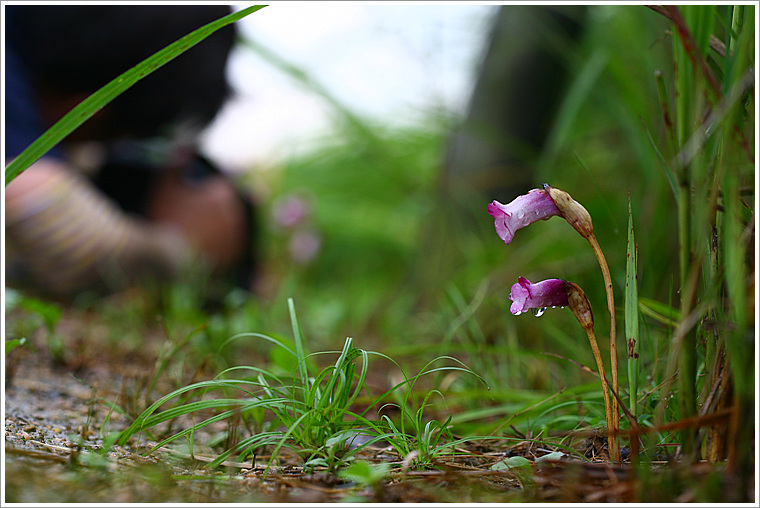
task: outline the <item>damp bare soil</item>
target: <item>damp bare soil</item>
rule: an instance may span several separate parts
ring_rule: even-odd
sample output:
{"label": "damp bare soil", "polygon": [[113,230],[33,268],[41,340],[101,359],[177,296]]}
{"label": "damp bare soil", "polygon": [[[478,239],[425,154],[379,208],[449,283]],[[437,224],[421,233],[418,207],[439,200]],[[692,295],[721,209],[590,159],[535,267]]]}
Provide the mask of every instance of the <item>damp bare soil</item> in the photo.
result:
{"label": "damp bare soil", "polygon": [[[720,473],[718,465],[698,464],[685,469],[664,463],[651,465],[653,474],[668,480],[642,490],[642,481],[629,464],[609,464],[602,436],[575,440],[575,448],[588,458],[584,460],[566,455],[556,460],[537,460],[554,450],[541,447],[532,442],[494,440],[466,443],[449,455],[440,456],[424,469],[415,468],[409,457],[401,457],[389,446],[366,447],[358,457],[373,464],[386,463],[389,471],[380,482],[372,484],[353,483],[319,468],[305,470],[297,457],[281,451],[278,467],[265,470],[269,458],[264,455],[243,463],[229,461],[213,472],[207,466],[214,456],[214,450],[202,446],[204,440],[225,429],[223,422],[203,435],[196,435],[192,451],[182,444],[150,452],[153,443],[141,436],[132,438],[125,446],[114,446],[106,441],[107,437],[131,424],[131,417],[112,410],[109,401],[123,408],[135,403],[156,358],[148,347],[140,351],[100,347],[91,341],[77,341],[78,330],[89,324],[66,317],[58,328],[66,346],[64,357],[52,355],[44,339],[32,337],[26,346],[14,349],[6,358],[5,425],[5,501],[22,503],[103,502],[292,502],[319,503],[348,501],[391,502],[506,502],[517,501],[564,502],[696,501],[701,497],[698,485]],[[533,473],[528,482],[507,469],[494,470],[491,466],[513,455],[529,459]]]}

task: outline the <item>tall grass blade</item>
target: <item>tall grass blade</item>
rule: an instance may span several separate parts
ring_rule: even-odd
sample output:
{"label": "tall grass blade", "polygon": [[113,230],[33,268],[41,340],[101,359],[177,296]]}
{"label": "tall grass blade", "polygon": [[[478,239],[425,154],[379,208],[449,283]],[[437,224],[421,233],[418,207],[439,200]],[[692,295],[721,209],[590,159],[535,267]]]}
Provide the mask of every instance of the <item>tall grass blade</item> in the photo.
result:
{"label": "tall grass blade", "polygon": [[625,333],[628,355],[628,369],[630,398],[629,409],[633,415],[637,417],[637,412],[639,365],[639,328],[637,274],[637,246],[635,242],[631,205],[629,196],[628,209],[629,213],[627,254],[625,286],[625,312],[624,316],[625,324]]}
{"label": "tall grass blade", "polygon": [[[679,35],[673,38],[676,70],[676,134],[678,146],[683,149],[699,125],[703,106],[704,78],[698,67],[708,47],[715,16],[715,6],[695,5],[668,6],[674,22],[673,33]],[[700,158],[687,164],[679,164],[677,168],[679,186],[678,211],[681,315],[684,319],[692,312],[695,294],[689,287],[688,273],[696,257],[694,212],[692,201],[692,186],[703,181],[699,176],[704,170],[705,161]],[[682,337],[679,360],[679,397],[678,401],[679,418],[686,419],[696,415],[696,375],[697,371],[696,330],[690,327]],[[695,435],[694,429],[685,429],[681,434],[681,449],[685,456],[693,458]]]}
{"label": "tall grass blade", "polygon": [[652,137],[650,132],[642,120],[642,126],[647,137],[658,159],[661,163],[664,169],[669,184],[674,195],[677,204],[679,200],[679,194],[678,185],[676,182],[676,177],[671,166],[667,163]]}
{"label": "tall grass blade", "polygon": [[299,362],[298,367],[305,391],[309,391],[309,384],[308,369],[306,363],[306,356],[303,344],[303,339],[295,310],[293,298],[288,298],[288,304],[289,312],[296,350],[296,354]]}
{"label": "tall grass blade", "polygon": [[118,443],[120,445],[124,445],[129,438],[134,434],[142,430],[163,420],[157,418],[150,420],[151,416],[162,405],[172,399],[187,392],[207,388],[218,388],[227,387],[240,390],[239,384],[253,384],[244,380],[209,380],[187,385],[176,390],[160,398],[139,415],[131,425],[126,429],[122,431]]}
{"label": "tall grass blade", "polygon": [[97,112],[126,90],[143,78],[197,44],[218,30],[264,7],[262,4],[245,8],[203,26],[169,45],[111,81],[74,108],[37,139],[6,167],[5,182],[6,186],[17,176]]}
{"label": "tall grass blade", "polygon": [[[727,316],[729,321],[724,333],[728,361],[733,382],[733,411],[728,436],[728,471],[740,478],[736,488],[744,492],[753,492],[752,472],[756,467],[753,447],[747,444],[753,442],[757,424],[753,411],[756,407],[756,355],[757,341],[752,314],[757,311],[753,296],[755,280],[751,265],[757,261],[751,244],[755,238],[756,209],[756,168],[754,162],[741,164],[738,155],[738,145],[744,141],[743,130],[750,139],[754,138],[754,112],[756,108],[755,95],[752,90],[745,96],[743,108],[737,108],[730,113],[733,130],[723,129],[723,143],[728,147],[723,151],[720,163],[726,167],[722,180],[724,219],[722,249],[725,288],[728,298]],[[755,26],[755,6],[734,6],[731,24],[730,54],[732,67],[724,88],[736,87],[744,73],[754,68]],[[741,188],[746,186],[748,198],[742,199]]]}

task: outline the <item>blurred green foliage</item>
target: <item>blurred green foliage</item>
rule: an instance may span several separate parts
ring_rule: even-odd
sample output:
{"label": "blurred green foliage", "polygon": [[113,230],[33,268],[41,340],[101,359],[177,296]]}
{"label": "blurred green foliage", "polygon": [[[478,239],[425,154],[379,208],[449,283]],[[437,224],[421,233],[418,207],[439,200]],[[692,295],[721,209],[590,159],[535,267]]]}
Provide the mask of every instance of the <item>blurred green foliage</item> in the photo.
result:
{"label": "blurred green foliage", "polygon": [[[525,382],[520,388],[556,389],[589,379],[569,363],[539,354],[547,350],[593,366],[582,329],[575,330],[569,313],[554,310],[538,320],[508,315],[509,288],[519,275],[534,278],[562,277],[580,283],[597,309],[598,326],[603,327],[604,289],[594,256],[583,240],[561,221],[548,221],[522,231],[507,250],[495,235],[486,199],[463,188],[452,202],[440,202],[438,180],[448,131],[457,119],[434,111],[417,126],[400,128],[365,121],[363,129],[354,129],[351,122],[339,121],[336,137],[325,140],[316,152],[287,161],[270,184],[277,195],[306,191],[313,201],[315,223],[324,239],[321,252],[309,266],[285,268],[275,302],[292,295],[304,309],[303,322],[327,340],[338,340],[341,335],[368,333],[390,348],[439,344],[445,336],[447,347],[466,352],[472,362],[489,364],[495,380],[507,375],[510,382]],[[593,6],[584,43],[570,54],[576,74],[562,103],[535,178],[536,185],[544,181],[571,193],[593,216],[596,234],[607,256],[619,296],[624,285],[628,191],[638,230],[647,231],[639,239],[639,258],[646,261],[647,273],[641,279],[641,294],[665,303],[677,285],[675,220],[671,191],[641,122],[660,140],[664,135],[654,73],[659,69],[672,79],[672,61],[667,19],[643,7]],[[522,350],[520,362],[495,352]],[[420,288],[436,287],[432,297]],[[439,261],[443,251],[454,260]],[[457,319],[464,320],[454,331],[450,329]],[[432,272],[426,264],[444,268]],[[474,355],[487,354],[485,362]],[[511,366],[507,374],[501,363]]]}
{"label": "blurred green foliage", "polygon": [[[464,187],[442,201],[439,178],[448,132],[458,119],[433,111],[418,126],[401,128],[361,119],[362,129],[355,129],[356,115],[346,114],[342,106],[336,109],[337,133],[313,153],[288,160],[270,184],[276,195],[305,191],[313,199],[315,224],[323,238],[322,250],[309,266],[283,263],[275,304],[293,295],[303,309],[304,325],[315,339],[333,343],[346,334],[371,338],[386,352],[419,361],[426,350],[460,357],[497,389],[471,403],[473,407],[489,397],[500,398],[498,391],[552,393],[591,382],[591,377],[573,362],[595,365],[584,336],[568,311],[550,310],[540,319],[510,316],[508,290],[521,274],[529,279],[564,278],[582,285],[596,311],[597,330],[608,328],[602,275],[587,244],[561,220],[551,220],[520,232],[507,250],[497,237],[486,209],[487,199]],[[640,389],[646,409],[666,376],[674,323],[651,316],[650,308],[658,307],[668,315],[678,315],[680,292],[677,202],[663,162],[675,156],[670,147],[655,75],[660,74],[672,98],[675,85],[672,24],[661,14],[642,6],[597,6],[591,6],[583,43],[566,51],[574,73],[558,111],[534,179],[567,191],[591,212],[597,237],[609,263],[618,304],[619,330],[622,326],[626,266],[628,195],[637,232],[640,296],[645,307],[641,325]],[[711,49],[707,58],[717,69],[723,65],[721,54]],[[451,387],[471,396],[469,381],[462,380]],[[743,165],[743,182],[751,186],[751,166]],[[729,16],[728,8],[720,7],[716,16]],[[597,403],[601,398],[590,394],[586,402]],[[718,21],[715,36],[724,40]],[[622,366],[627,349],[619,347]],[[609,346],[600,340],[603,356]],[[276,263],[286,259],[279,250]],[[460,401],[469,408],[466,395]]]}
{"label": "blurred green foliage", "polygon": [[[521,231],[507,249],[493,231],[493,220],[486,211],[487,199],[461,187],[455,195],[442,198],[440,177],[448,134],[458,119],[445,111],[423,111],[417,124],[403,126],[360,118],[329,96],[336,113],[335,134],[323,138],[313,152],[294,156],[273,171],[254,171],[244,177],[267,191],[262,207],[262,278],[260,294],[229,293],[213,314],[205,311],[197,297],[197,284],[177,285],[138,313],[146,317],[161,314],[172,337],[182,337],[203,322],[208,324],[182,353],[196,364],[213,357],[216,369],[246,364],[281,368],[282,361],[268,344],[255,348],[228,339],[238,333],[259,332],[281,339],[292,335],[286,299],[293,298],[299,309],[299,320],[310,351],[338,350],[348,336],[389,356],[412,372],[439,355],[456,356],[483,378],[491,389],[485,391],[477,378],[444,371],[415,387],[423,395],[437,389],[446,401],[440,411],[453,411],[452,430],[459,434],[517,430],[525,435],[568,431],[602,426],[604,419],[597,379],[578,365],[595,365],[585,334],[568,310],[550,309],[540,318],[509,314],[509,289],[520,275],[532,280],[563,277],[582,286],[596,312],[596,327],[603,356],[608,357],[606,303],[601,273],[588,243],[560,219],[552,219]],[[654,425],[656,409],[667,422],[678,417],[658,390],[667,379],[672,333],[681,319],[677,203],[663,163],[675,157],[665,124],[655,73],[659,71],[671,97],[675,86],[672,25],[664,16],[643,6],[592,6],[582,45],[567,50],[574,73],[556,117],[534,178],[570,193],[593,217],[595,233],[610,266],[622,331],[627,239],[628,195],[638,244],[640,329],[639,419],[642,425]],[[321,239],[315,257],[303,263],[294,259],[287,248],[294,234],[276,225],[272,218],[278,197],[305,196],[310,205],[309,227]],[[729,211],[748,225],[753,219],[754,167],[735,158],[727,161],[740,182]],[[750,253],[738,248],[728,253],[734,263],[733,295],[747,289],[739,266]],[[700,380],[706,373],[707,345],[702,339],[697,348]],[[719,70],[728,64],[711,49],[710,65]],[[285,64],[280,67],[305,84],[309,77]],[[439,410],[425,400],[417,421],[432,421],[422,410]],[[739,110],[751,117],[754,105],[750,97]],[[721,292],[707,280],[702,287],[707,295]],[[651,442],[666,443],[673,437],[659,432]],[[729,6],[719,6],[716,17],[725,21]],[[747,314],[742,321],[748,335],[754,323]],[[732,230],[731,241],[751,233]],[[715,36],[726,39],[718,22]],[[619,347],[622,366],[626,349]]]}

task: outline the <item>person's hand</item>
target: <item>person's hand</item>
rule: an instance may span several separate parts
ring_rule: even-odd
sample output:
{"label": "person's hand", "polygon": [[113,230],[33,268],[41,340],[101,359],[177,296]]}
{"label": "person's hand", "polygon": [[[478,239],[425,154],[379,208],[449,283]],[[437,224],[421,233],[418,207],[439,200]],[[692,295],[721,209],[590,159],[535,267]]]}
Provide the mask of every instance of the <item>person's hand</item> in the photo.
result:
{"label": "person's hand", "polygon": [[195,247],[200,251],[201,255],[217,269],[229,268],[239,261],[244,251],[244,243],[246,239],[246,224],[245,209],[230,182],[219,175],[211,176],[200,182],[185,182],[176,171],[171,170],[164,173],[150,195],[146,216],[150,220],[178,228]]}
{"label": "person's hand", "polygon": [[69,299],[84,291],[111,292],[147,278],[167,279],[175,276],[182,267],[193,261],[195,254],[178,227],[162,223],[152,223],[126,213],[71,167],[53,157],[43,157],[12,181],[6,188],[5,218],[6,246],[6,281],[9,286],[24,289],[40,295]]}

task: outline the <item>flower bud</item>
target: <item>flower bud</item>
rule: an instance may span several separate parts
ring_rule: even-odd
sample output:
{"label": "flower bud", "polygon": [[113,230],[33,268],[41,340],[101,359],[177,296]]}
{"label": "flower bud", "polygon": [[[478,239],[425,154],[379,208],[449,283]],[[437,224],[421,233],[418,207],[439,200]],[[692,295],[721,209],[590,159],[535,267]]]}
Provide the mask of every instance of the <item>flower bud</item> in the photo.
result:
{"label": "flower bud", "polygon": [[588,331],[593,330],[594,323],[592,309],[590,304],[582,289],[576,284],[565,280],[565,289],[568,301],[568,305],[576,318],[584,329]]}
{"label": "flower bud", "polygon": [[593,226],[591,217],[587,210],[579,203],[572,198],[567,192],[552,187],[547,184],[543,184],[543,187],[547,192],[553,201],[559,211],[561,216],[585,238],[591,237],[593,233]]}

